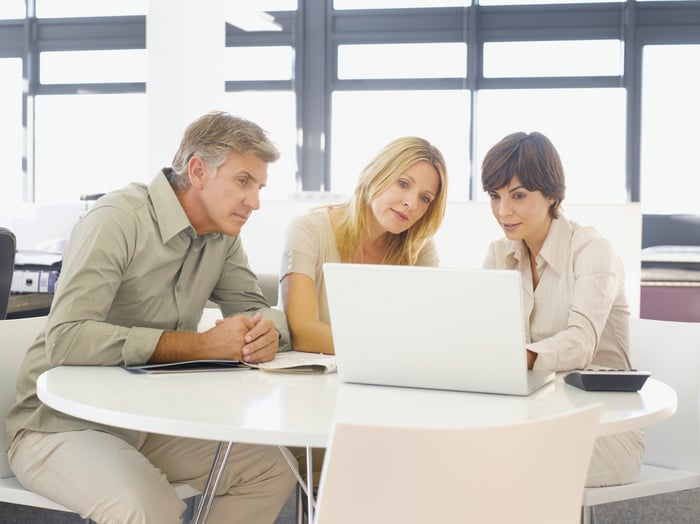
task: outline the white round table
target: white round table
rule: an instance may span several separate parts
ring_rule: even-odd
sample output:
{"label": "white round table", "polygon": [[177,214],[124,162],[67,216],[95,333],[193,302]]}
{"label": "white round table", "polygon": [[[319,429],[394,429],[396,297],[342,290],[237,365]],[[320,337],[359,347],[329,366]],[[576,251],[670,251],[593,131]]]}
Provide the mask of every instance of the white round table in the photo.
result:
{"label": "white round table", "polygon": [[[229,443],[239,442],[280,446],[325,447],[335,421],[429,427],[473,427],[519,423],[560,414],[597,402],[603,405],[598,435],[614,433],[646,427],[671,416],[676,411],[677,399],[674,389],[650,377],[638,393],[586,392],[564,383],[562,373],[551,383],[527,397],[349,384],[340,383],[337,374],[294,374],[245,369],[211,372],[146,375],[130,373],[118,367],[61,366],[43,373],[37,381],[38,396],[45,404],[70,415],[99,423],[141,431],[212,440]],[[304,487],[309,497],[310,516],[313,508],[312,492]],[[211,503],[212,495],[204,498],[200,506]],[[212,465],[212,477],[221,465]],[[310,474],[312,464],[306,463]]]}

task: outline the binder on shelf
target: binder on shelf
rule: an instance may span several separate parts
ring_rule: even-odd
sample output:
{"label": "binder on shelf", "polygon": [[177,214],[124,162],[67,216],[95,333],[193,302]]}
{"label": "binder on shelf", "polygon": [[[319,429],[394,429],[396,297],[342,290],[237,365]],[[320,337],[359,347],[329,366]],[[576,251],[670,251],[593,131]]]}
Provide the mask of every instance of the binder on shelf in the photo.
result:
{"label": "binder on shelf", "polygon": [[11,293],[54,293],[55,284],[59,275],[59,271],[55,269],[42,270],[34,269],[23,269],[15,268],[11,285]]}
{"label": "binder on shelf", "polygon": [[18,250],[15,259],[15,265],[11,287],[11,293],[48,293],[53,294],[56,282],[60,273],[62,257],[62,253],[29,249],[31,250]]}

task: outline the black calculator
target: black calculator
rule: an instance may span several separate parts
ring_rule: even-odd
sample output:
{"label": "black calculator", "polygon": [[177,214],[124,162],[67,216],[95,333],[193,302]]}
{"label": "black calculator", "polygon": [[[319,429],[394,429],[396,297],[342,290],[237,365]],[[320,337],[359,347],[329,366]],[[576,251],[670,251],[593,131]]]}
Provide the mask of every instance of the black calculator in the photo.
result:
{"label": "black calculator", "polygon": [[647,371],[631,370],[609,369],[578,369],[569,373],[564,377],[564,381],[568,384],[587,391],[604,391],[635,392],[640,390],[650,375],[651,377],[651,372]]}

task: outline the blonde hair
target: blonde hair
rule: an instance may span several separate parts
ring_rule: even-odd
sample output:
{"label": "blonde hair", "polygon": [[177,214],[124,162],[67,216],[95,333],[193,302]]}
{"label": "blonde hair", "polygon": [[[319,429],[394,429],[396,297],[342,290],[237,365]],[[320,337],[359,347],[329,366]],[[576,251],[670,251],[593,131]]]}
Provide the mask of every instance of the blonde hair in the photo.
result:
{"label": "blonde hair", "polygon": [[427,161],[436,169],[439,178],[438,191],[426,212],[417,222],[405,231],[391,237],[383,263],[399,265],[412,265],[416,263],[419,252],[426,240],[433,236],[441,224],[445,213],[447,197],[447,173],[446,166],[442,153],[425,139],[410,136],[396,139],[383,148],[360,173],[356,187],[337,225],[336,236],[341,261],[353,261],[360,251],[369,229],[370,219],[372,215],[371,202],[406,170],[419,161]]}

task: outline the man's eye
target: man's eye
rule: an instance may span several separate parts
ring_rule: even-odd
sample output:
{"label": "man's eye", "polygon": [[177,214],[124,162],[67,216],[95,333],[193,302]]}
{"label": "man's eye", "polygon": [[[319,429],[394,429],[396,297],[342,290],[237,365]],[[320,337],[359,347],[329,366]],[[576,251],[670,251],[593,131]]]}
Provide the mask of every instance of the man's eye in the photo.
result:
{"label": "man's eye", "polygon": [[247,184],[249,179],[246,177],[242,177],[237,179],[238,183],[242,186],[248,185]]}

